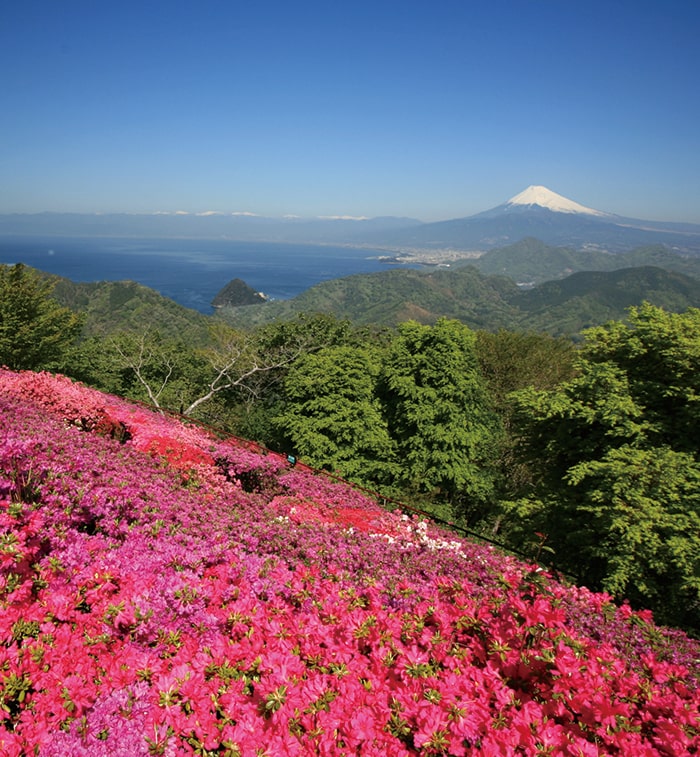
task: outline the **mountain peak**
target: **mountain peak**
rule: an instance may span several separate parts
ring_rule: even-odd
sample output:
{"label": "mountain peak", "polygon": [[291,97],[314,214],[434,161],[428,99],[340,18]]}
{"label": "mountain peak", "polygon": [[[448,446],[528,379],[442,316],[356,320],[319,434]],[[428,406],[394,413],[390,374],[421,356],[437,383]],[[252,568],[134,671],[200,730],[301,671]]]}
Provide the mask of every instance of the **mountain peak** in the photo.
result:
{"label": "mountain peak", "polygon": [[587,207],[554,192],[543,186],[535,185],[531,185],[525,190],[511,198],[506,204],[506,206],[529,206],[536,205],[547,209],[551,211],[563,213],[577,213],[598,216],[606,216],[606,213]]}

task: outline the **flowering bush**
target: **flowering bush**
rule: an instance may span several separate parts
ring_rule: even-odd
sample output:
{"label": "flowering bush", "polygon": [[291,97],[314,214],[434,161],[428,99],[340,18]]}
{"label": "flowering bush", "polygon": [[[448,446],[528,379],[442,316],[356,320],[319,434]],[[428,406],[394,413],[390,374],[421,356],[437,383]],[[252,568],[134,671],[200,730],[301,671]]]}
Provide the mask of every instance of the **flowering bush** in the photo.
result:
{"label": "flowering bush", "polygon": [[266,455],[49,374],[0,373],[0,754],[41,756],[236,755],[685,755],[700,749],[700,647],[681,633],[656,627],[650,615],[615,606],[607,596],[560,584],[538,568],[440,530],[426,521],[386,512],[365,495],[271,454]]}

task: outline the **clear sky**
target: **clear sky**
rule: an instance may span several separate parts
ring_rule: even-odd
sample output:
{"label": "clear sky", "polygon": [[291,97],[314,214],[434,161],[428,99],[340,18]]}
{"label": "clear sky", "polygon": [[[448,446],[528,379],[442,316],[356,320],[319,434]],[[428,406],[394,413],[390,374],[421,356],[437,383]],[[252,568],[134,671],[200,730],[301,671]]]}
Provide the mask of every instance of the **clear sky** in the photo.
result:
{"label": "clear sky", "polygon": [[0,212],[73,211],[81,212],[244,211],[267,215],[406,215],[428,221],[465,216],[491,208],[533,184],[541,184],[586,206],[639,218],[700,221],[700,0],[657,0],[419,0],[199,0],[11,0],[0,8]]}

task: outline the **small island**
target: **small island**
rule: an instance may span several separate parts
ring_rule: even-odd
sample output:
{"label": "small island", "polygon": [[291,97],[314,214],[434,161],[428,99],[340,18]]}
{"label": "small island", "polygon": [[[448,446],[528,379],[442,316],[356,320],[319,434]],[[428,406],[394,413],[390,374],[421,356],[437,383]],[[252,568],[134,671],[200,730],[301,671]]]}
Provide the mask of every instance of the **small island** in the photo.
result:
{"label": "small island", "polygon": [[255,290],[239,278],[235,278],[223,287],[212,300],[211,305],[215,308],[243,306],[257,304],[267,301],[268,297],[262,293]]}

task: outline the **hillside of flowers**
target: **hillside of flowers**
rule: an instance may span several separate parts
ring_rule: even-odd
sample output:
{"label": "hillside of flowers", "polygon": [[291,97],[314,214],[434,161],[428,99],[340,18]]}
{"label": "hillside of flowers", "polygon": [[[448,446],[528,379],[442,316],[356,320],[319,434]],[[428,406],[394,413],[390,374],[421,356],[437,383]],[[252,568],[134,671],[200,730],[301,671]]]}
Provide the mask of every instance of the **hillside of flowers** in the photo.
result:
{"label": "hillside of flowers", "polygon": [[369,497],[280,457],[89,389],[58,375],[0,370],[0,754],[10,756],[73,757],[356,755],[686,755],[700,751],[700,646],[680,632],[656,627],[650,614],[616,606],[607,596],[564,585],[536,566],[459,538],[417,518],[383,510]]}

